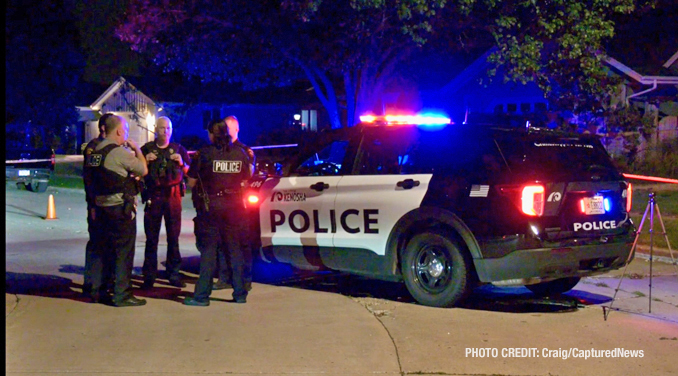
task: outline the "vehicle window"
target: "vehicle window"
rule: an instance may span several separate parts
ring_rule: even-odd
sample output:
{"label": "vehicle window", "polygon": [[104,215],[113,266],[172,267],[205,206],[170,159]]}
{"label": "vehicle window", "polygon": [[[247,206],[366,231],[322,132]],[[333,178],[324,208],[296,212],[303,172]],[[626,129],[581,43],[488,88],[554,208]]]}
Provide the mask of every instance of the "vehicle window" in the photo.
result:
{"label": "vehicle window", "polygon": [[408,160],[403,165],[403,173],[431,173],[435,171],[456,171],[467,175],[490,176],[503,171],[506,167],[492,138],[478,135],[472,132],[466,132],[454,128],[446,130],[431,132],[421,132],[420,137],[414,145],[408,151]]}
{"label": "vehicle window", "polygon": [[512,170],[527,175],[538,174],[551,178],[571,178],[582,173],[596,172],[605,176],[614,176],[617,172],[604,149],[597,141],[583,139],[550,137],[538,138],[537,137],[523,141],[500,139],[501,148],[505,155]]}
{"label": "vehicle window", "polygon": [[361,144],[357,159],[358,160],[354,174],[365,175],[375,175],[398,174],[403,173],[403,166],[409,163],[409,156],[407,152],[414,140],[414,136],[413,132],[387,132],[382,134],[372,135],[366,135]]}
{"label": "vehicle window", "polygon": [[293,172],[299,176],[332,176],[340,174],[342,166],[348,145],[348,141],[334,141],[331,144],[319,151],[314,153],[297,167]]}

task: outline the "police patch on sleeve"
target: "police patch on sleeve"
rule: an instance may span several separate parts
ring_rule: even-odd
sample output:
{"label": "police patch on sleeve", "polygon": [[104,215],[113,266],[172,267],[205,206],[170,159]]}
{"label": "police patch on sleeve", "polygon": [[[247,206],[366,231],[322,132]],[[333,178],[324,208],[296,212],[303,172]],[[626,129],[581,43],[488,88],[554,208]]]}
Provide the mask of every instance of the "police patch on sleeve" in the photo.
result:
{"label": "police patch on sleeve", "polygon": [[100,154],[90,154],[86,156],[86,165],[89,167],[99,167],[101,164],[102,159],[102,155]]}
{"label": "police patch on sleeve", "polygon": [[240,173],[242,169],[242,161],[235,161],[213,160],[213,173]]}

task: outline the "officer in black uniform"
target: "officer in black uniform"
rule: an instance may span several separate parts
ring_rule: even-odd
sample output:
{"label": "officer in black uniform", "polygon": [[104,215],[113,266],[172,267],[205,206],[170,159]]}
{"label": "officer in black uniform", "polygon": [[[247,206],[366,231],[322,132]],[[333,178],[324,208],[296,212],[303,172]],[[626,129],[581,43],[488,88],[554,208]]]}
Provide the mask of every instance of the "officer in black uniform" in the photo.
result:
{"label": "officer in black uniform", "polygon": [[[102,115],[98,122],[99,136],[90,140],[83,151],[83,173],[82,173],[87,205],[87,219],[89,239],[86,245],[85,261],[84,280],[82,291],[84,295],[90,297],[92,296],[91,285],[92,261],[92,254],[97,230],[95,212],[95,197],[92,179],[92,175],[93,163],[97,163],[92,156],[98,145],[106,138],[105,126],[107,121],[115,115],[109,113]],[[103,275],[104,281],[109,281],[111,278],[109,265],[104,265]],[[97,293],[106,293],[104,291]]]}
{"label": "officer in black uniform", "polygon": [[[145,157],[135,142],[128,138],[129,126],[126,120],[119,116],[114,116],[106,122],[106,138],[96,147],[92,156],[92,179],[95,197],[95,215],[100,224],[92,256],[92,273],[91,277],[93,297],[94,302],[102,301],[103,297],[99,295],[102,284],[104,264],[112,264],[115,272],[114,293],[112,299],[113,305],[118,307],[139,306],[146,304],[145,300],[134,297],[131,291],[131,278],[134,259],[134,249],[136,238],[136,196],[138,192],[137,180],[148,173]],[[124,143],[133,149],[133,155],[128,149],[121,147]]]}
{"label": "officer in black uniform", "polygon": [[[213,290],[218,290],[232,288],[232,273],[227,254],[228,250],[219,248],[218,253],[218,280],[213,285]],[[230,116],[224,119],[227,124],[233,145],[243,149],[250,159],[249,163],[251,171],[255,171],[256,159],[253,150],[245,144],[241,142],[238,137],[239,129],[239,123],[234,116]],[[251,267],[252,263],[252,241],[251,224],[248,223],[244,229],[242,244],[244,248],[244,254],[246,258],[245,282],[245,286],[248,291],[251,291],[252,275]]]}
{"label": "officer in black uniform", "polygon": [[248,292],[245,287],[245,273],[248,258],[244,254],[246,250],[242,245],[242,235],[246,222],[242,190],[244,184],[252,175],[250,164],[251,159],[245,150],[233,144],[229,131],[237,121],[233,116],[224,121],[212,122],[208,128],[211,145],[200,149],[188,173],[189,186],[193,189],[199,181],[202,187],[204,210],[198,211],[198,216],[194,219],[195,223],[196,246],[201,253],[200,275],[195,288],[194,296],[185,299],[183,304],[194,306],[208,306],[212,288],[212,279],[216,265],[217,251],[220,246],[227,250],[232,272],[233,298],[236,303],[245,303]]}
{"label": "officer in black uniform", "polygon": [[181,258],[179,247],[179,237],[181,229],[182,198],[185,192],[184,174],[188,171],[189,167],[188,163],[189,159],[188,153],[182,145],[171,141],[173,129],[171,120],[166,117],[160,117],[156,123],[156,140],[144,144],[141,148],[148,163],[149,174],[145,178],[145,189],[142,193],[142,198],[146,205],[144,213],[144,228],[146,236],[145,257],[142,270],[144,277],[143,289],[149,289],[153,287],[158,271],[158,245],[161,226],[164,217],[167,236],[167,246],[166,269],[170,285],[181,288],[187,285],[182,281],[180,272]]}

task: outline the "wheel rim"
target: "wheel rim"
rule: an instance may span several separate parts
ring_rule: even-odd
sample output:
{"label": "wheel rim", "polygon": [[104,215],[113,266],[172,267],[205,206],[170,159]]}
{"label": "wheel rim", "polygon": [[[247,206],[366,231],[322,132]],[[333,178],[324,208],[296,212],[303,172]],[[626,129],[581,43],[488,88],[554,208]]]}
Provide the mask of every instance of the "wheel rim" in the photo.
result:
{"label": "wheel rim", "polygon": [[433,246],[425,246],[418,251],[415,259],[413,267],[417,283],[426,291],[432,293],[437,293],[441,292],[448,286],[451,275],[451,263],[442,248]]}

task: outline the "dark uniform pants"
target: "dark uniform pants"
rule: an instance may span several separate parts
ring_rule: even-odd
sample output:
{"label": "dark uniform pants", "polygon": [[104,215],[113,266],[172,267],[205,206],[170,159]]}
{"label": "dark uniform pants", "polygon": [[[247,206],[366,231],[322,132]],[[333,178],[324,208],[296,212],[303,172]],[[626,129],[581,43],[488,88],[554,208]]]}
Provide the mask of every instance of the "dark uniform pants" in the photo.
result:
{"label": "dark uniform pants", "polygon": [[245,253],[249,251],[249,247],[243,247],[243,234],[245,226],[245,212],[242,206],[242,201],[239,197],[235,198],[222,197],[210,198],[213,205],[208,213],[202,213],[194,219],[195,224],[196,246],[201,253],[199,278],[196,284],[194,298],[203,301],[208,299],[212,291],[212,279],[215,271],[219,248],[224,249],[232,271],[233,298],[237,299],[247,297],[245,286],[245,272],[251,268],[248,264],[251,257]]}
{"label": "dark uniform pants", "polygon": [[118,205],[107,207],[96,207],[96,220],[101,222],[101,226],[96,226],[97,230],[96,243],[92,252],[92,272],[91,279],[93,296],[97,296],[104,282],[103,278],[105,267],[112,267],[115,279],[114,288],[113,303],[119,303],[132,297],[131,280],[133,266],[136,235],[136,217],[132,218],[129,214],[125,214],[124,205]]}
{"label": "dark uniform pants", "polygon": [[179,239],[181,227],[182,200],[181,196],[168,196],[152,195],[150,198],[150,204],[146,203],[144,214],[144,228],[146,237],[145,256],[142,271],[145,280],[153,281],[157,278],[158,264],[158,247],[160,231],[163,217],[165,221],[165,227],[167,235],[167,246],[166,267],[168,278],[179,278],[180,274],[181,258],[179,247]]}
{"label": "dark uniform pants", "polygon": [[[93,264],[92,264],[94,249],[97,244],[96,241],[96,236],[100,230],[96,226],[102,222],[92,219],[91,210],[92,209],[88,204],[87,219],[89,237],[85,251],[85,261],[83,289],[83,293],[92,294],[92,284],[91,280]],[[112,285],[112,265],[108,264],[103,264],[102,287],[102,291]]]}

